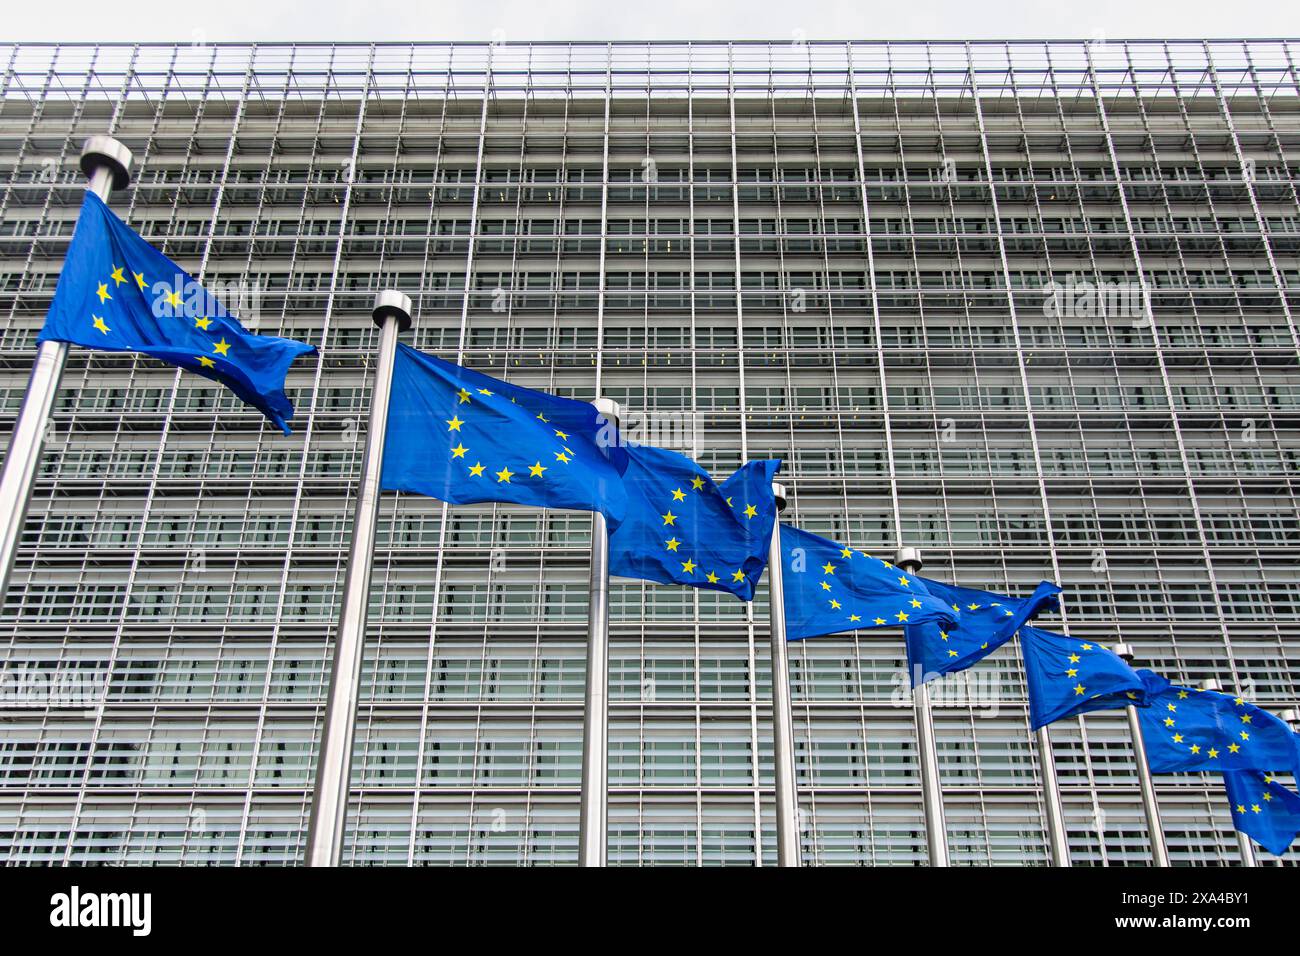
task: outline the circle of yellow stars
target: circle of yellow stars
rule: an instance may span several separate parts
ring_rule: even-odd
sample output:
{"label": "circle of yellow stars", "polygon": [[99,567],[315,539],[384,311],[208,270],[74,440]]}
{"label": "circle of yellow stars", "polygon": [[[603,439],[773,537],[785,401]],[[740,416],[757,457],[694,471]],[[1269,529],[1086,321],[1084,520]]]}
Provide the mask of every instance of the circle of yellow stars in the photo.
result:
{"label": "circle of yellow stars", "polygon": [[[97,283],[96,295],[101,306],[114,299],[114,294],[120,287],[134,282],[138,291],[143,292],[149,284],[142,272],[129,271],[128,267],[110,263],[113,267],[106,282]],[[231,344],[223,335],[219,341],[212,343],[212,353],[197,353],[193,357],[201,368],[215,369],[219,358],[229,361]],[[106,337],[112,330],[104,317],[91,311],[91,326]],[[164,296],[165,301],[174,309],[180,308],[184,302],[179,290],[173,289]],[[197,317],[193,319],[195,329],[209,333],[213,321],[211,317]],[[128,270],[131,278],[127,278]]]}
{"label": "circle of yellow stars", "polygon": [[[460,435],[462,427],[468,422],[460,417],[460,407],[498,397],[491,389],[480,387],[473,392],[462,386],[454,392],[457,400],[451,418],[444,420],[450,441],[457,443],[449,448],[451,460],[461,460],[467,470],[467,478],[479,478],[490,482],[495,476],[495,483],[501,485],[514,485],[516,479],[546,479],[546,472],[555,467],[567,465],[576,459],[577,453],[567,444],[570,435],[562,429],[555,428],[544,412],[538,412],[535,418],[552,431],[554,440],[559,444],[560,450],[554,452],[554,461],[544,465],[540,457],[531,464],[516,464],[516,470],[511,470],[509,463],[505,463],[498,471],[475,457],[471,465],[470,448],[465,445]],[[517,404],[511,397],[510,403]]]}
{"label": "circle of yellow stars", "polygon": [[[1177,729],[1177,703],[1170,701],[1164,705],[1166,715],[1161,722],[1169,734],[1170,740],[1173,744],[1186,747],[1192,755],[1203,755],[1211,760],[1220,758],[1221,751],[1213,746],[1206,747],[1200,743],[1188,740],[1186,735]],[[1252,737],[1249,728],[1253,720],[1252,715],[1248,712],[1236,714],[1242,726],[1235,738],[1225,747],[1229,754],[1239,754]],[[1204,693],[1200,690],[1191,691],[1185,688],[1177,688],[1176,699],[1179,701],[1188,699],[1192,693]],[[1234,707],[1245,708],[1247,702],[1239,696],[1233,699]]]}
{"label": "circle of yellow stars", "polygon": [[[671,535],[664,543],[665,550],[676,555],[682,573],[692,578],[702,569],[695,561],[693,555],[688,555],[684,561],[680,560],[682,553],[680,549],[684,542],[676,538],[676,532],[684,529],[678,522],[683,518],[672,510],[673,504],[687,501],[688,493],[679,485],[670,492],[671,499],[665,512],[661,515],[662,525]],[[729,577],[728,585],[742,585],[748,577],[742,568],[722,572]],[[705,491],[706,477],[696,474],[689,483],[691,492],[698,493]],[[723,579],[714,568],[704,571],[704,581],[711,585],[722,585]],[[748,521],[758,517],[757,507],[748,502],[740,514]],[[735,510],[734,496],[724,498],[728,506]]]}
{"label": "circle of yellow stars", "polygon": [[[823,576],[819,585],[830,611],[843,612],[848,626],[862,626],[864,618],[861,614],[846,606],[853,598],[851,585],[840,585],[835,572],[844,567],[852,567],[859,557],[871,561],[875,561],[895,575],[899,589],[909,594],[912,582],[907,574],[886,560],[875,558],[865,551],[858,551],[838,544],[841,563],[837,565],[832,557],[819,567]],[[903,608],[892,614],[892,619],[877,615],[870,620],[870,625],[881,626],[906,625],[915,611],[924,605],[913,593]]]}

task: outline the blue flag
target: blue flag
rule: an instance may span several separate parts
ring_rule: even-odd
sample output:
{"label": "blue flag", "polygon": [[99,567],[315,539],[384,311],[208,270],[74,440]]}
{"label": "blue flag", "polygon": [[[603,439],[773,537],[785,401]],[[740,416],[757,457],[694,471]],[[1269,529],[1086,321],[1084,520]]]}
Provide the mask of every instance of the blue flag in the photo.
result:
{"label": "blue flag", "polygon": [[1272,776],[1258,771],[1229,771],[1222,775],[1235,829],[1246,834],[1271,853],[1279,857],[1285,853],[1300,831],[1300,797],[1274,780]]}
{"label": "blue flag", "polygon": [[98,196],[87,191],[52,304],[37,341],[61,341],[101,350],[138,352],[221,383],[287,433],[293,409],[283,389],[287,371],[296,357],[316,349],[299,341],[249,333],[214,296],[113,214]]}
{"label": "blue flag", "polygon": [[783,585],[787,639],[797,640],[857,629],[933,623],[947,627],[955,622],[959,615],[947,603],[930,595],[920,580],[884,560],[783,523],[780,528],[783,563]]}
{"label": "blue flag", "polygon": [[1027,681],[1031,722],[1034,730],[1060,719],[1096,710],[1118,708],[1130,705],[1145,706],[1147,687],[1140,675],[1115,653],[1095,641],[1082,640],[1027,626],[1020,629],[1019,634]]}
{"label": "blue flag", "polygon": [[750,461],[718,486],[696,462],[678,453],[653,447],[635,445],[626,447],[627,466],[623,476],[628,505],[622,522],[610,533],[610,572],[614,575],[729,592],[743,600],[750,601],[765,567],[776,513],[771,484],[781,462],[774,460]]}
{"label": "blue flag", "polygon": [[906,627],[906,642],[912,686],[970,667],[1002,646],[1027,622],[1041,611],[1058,607],[1061,587],[1043,580],[1028,598],[1014,598],[990,592],[961,587],[923,578],[921,582],[929,593],[961,613],[956,627],[944,627],[931,623]]}
{"label": "blue flag", "polygon": [[1156,773],[1244,770],[1296,772],[1298,762],[1294,734],[1284,721],[1237,696],[1177,686],[1150,670],[1139,670],[1139,674],[1147,685],[1147,706],[1138,710],[1149,766]]}
{"label": "blue flag", "polygon": [[592,405],[510,384],[399,344],[395,360],[381,478],[382,489],[417,493],[457,504],[495,501],[605,513],[612,526],[620,521],[627,504],[621,474],[627,462],[614,425],[603,418]]}

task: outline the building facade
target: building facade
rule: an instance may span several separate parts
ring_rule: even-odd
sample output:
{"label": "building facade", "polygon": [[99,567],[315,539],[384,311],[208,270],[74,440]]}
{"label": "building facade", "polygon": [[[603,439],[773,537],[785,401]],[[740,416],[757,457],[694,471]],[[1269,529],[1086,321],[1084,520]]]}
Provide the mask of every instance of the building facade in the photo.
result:
{"label": "building facade", "polygon": [[[664,43],[0,46],[0,374],[8,434],[82,197],[77,155],[85,136],[110,132],[135,152],[134,181],[110,207],[196,276],[248,290],[245,323],[319,346],[290,373],[294,434],[285,438],[213,383],[131,355],[72,350],[0,629],[0,858],[10,863],[284,864],[300,861],[377,337],[368,314],[375,291],[397,287],[415,301],[410,344],[521,384],[583,399],[606,395],[722,477],[750,457],[781,457],[791,522],[870,551],[920,546],[929,577],[1024,594],[1042,577],[1061,581],[1066,603],[1044,626],[1136,646],[1139,662],[1189,684],[1213,678],[1275,711],[1295,703],[1300,652],[1297,487],[1300,332],[1300,42]],[[382,505],[345,859],[358,864],[558,864],[576,861],[589,515],[386,495]],[[609,856],[617,864],[774,863],[767,603],[620,580],[612,586]],[[881,629],[791,646],[803,855],[808,864],[919,864],[927,859],[913,717],[900,632]],[[1017,651],[1013,645],[933,690],[950,850],[955,864],[1047,862],[1042,792]],[[1075,865],[1139,865],[1150,860],[1127,729],[1121,712],[1098,712],[1051,728]],[[1218,783],[1193,775],[1158,779],[1161,813],[1175,863],[1236,863],[1239,853]]]}

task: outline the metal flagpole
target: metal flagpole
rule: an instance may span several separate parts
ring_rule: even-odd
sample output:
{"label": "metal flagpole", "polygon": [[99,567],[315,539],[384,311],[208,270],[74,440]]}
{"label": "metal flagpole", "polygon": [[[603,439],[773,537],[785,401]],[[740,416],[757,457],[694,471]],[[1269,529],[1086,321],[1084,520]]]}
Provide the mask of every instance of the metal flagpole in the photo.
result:
{"label": "metal flagpole", "polygon": [[[609,547],[607,523],[603,513],[594,512],[590,556],[589,608],[579,832],[579,862],[581,866],[605,867],[607,860],[608,801],[608,677],[609,655],[608,617],[609,587]],[[622,411],[617,402],[599,397],[592,404],[609,425],[618,426]]]}
{"label": "metal flagpole", "polygon": [[771,658],[772,711],[775,782],[775,806],[778,867],[801,867],[801,852],[797,802],[797,781],[795,765],[791,690],[790,686],[783,585],[783,560],[780,539],[780,516],[788,501],[784,484],[773,482],[772,489],[776,505],[776,517],[769,547],[768,572]]}
{"label": "metal flagpole", "polygon": [[[921,681],[913,689],[913,696],[918,738],[918,751],[929,860],[930,866],[945,867],[950,866],[946,833],[946,823],[939,772],[936,743],[928,685]],[[910,574],[918,574],[924,565],[920,550],[914,547],[900,547],[896,553],[894,564]]]}
{"label": "metal flagpole", "polygon": [[[1238,844],[1242,866],[1253,867],[1258,865],[1252,844],[1249,836],[1234,827],[1234,830]],[[1208,679],[1201,682],[1200,690],[1218,692],[1222,690],[1220,683],[1214,679]]]}
{"label": "metal flagpole", "polygon": [[[1131,705],[1126,708],[1128,724],[1137,769],[1144,812],[1148,829],[1153,862],[1155,866],[1168,867],[1170,863],[1152,776],[1148,763],[1144,740],[1136,707]],[[1135,655],[1131,647],[1123,642],[1112,645],[1111,650],[1127,663],[1132,664]]]}
{"label": "metal flagpole", "polygon": [[377,294],[372,312],[373,320],[380,329],[380,341],[371,400],[369,423],[355,508],[352,539],[333,658],[307,838],[306,863],[310,866],[336,866],[340,864],[350,781],[352,752],[380,493],[380,481],[393,369],[399,335],[411,327],[411,299],[403,293],[388,289]]}
{"label": "metal flagpole", "polygon": [[[0,475],[0,602],[5,594],[21,537],[42,448],[67,355],[68,343],[47,340],[39,345],[23,401]],[[107,202],[113,189],[123,189],[129,184],[132,155],[125,145],[110,136],[95,135],[85,141],[80,161],[81,168],[88,178],[87,190]]]}
{"label": "metal flagpole", "polygon": [[1059,785],[1051,743],[1047,727],[1040,727],[1036,733],[1036,737],[1043,780],[1044,800],[1046,807],[1052,865],[1060,867],[1069,867],[1071,864]]}

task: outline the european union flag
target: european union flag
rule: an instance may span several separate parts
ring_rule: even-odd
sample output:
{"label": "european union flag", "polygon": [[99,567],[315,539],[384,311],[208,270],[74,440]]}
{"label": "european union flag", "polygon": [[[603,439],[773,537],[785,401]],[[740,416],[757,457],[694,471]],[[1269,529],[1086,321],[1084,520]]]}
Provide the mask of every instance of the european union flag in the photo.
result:
{"label": "european union flag", "polygon": [[1271,853],[1279,857],[1285,853],[1300,831],[1300,796],[1275,781],[1271,775],[1255,771],[1229,771],[1222,775],[1235,829],[1246,834]]}
{"label": "european union flag", "polygon": [[627,494],[626,514],[610,535],[610,574],[723,591],[750,601],[765,567],[777,509],[770,485],[781,463],[776,460],[750,461],[719,486],[696,462],[678,453],[654,447],[633,445],[625,448],[627,463],[623,478]]}
{"label": "european union flag", "polygon": [[417,493],[457,504],[493,501],[601,512],[615,525],[627,506],[621,473],[626,463],[614,424],[605,420],[592,405],[507,383],[399,344],[395,359],[381,477],[382,489]]}
{"label": "european union flag", "polygon": [[1061,587],[1043,580],[1028,598],[1016,598],[921,578],[921,583],[929,593],[960,613],[960,618],[955,627],[943,627],[935,623],[907,627],[905,632],[912,686],[970,667],[1003,645],[1028,621],[1041,611],[1058,607]]}
{"label": "european union flag", "polygon": [[1298,760],[1293,733],[1284,721],[1236,696],[1173,685],[1165,678],[1148,670],[1139,670],[1139,674],[1147,685],[1147,707],[1138,710],[1149,766],[1156,773],[1243,770],[1296,772]]}
{"label": "european union flag", "polygon": [[1031,723],[1035,730],[1060,719],[1096,710],[1118,708],[1130,705],[1145,706],[1147,686],[1137,672],[1115,653],[1096,641],[1082,640],[1027,626],[1020,629],[1019,634],[1027,681]]}
{"label": "european union flag", "polygon": [[294,409],[283,391],[286,374],[296,356],[316,351],[311,345],[298,341],[250,333],[216,298],[113,214],[98,196],[87,191],[50,310],[37,341],[63,341],[95,349],[138,352],[220,382],[287,433]]}
{"label": "european union flag", "polygon": [[946,603],[930,595],[920,580],[884,560],[783,523],[780,528],[783,563],[783,585],[787,639],[798,640],[856,629],[931,623],[947,627],[953,624],[959,615]]}

